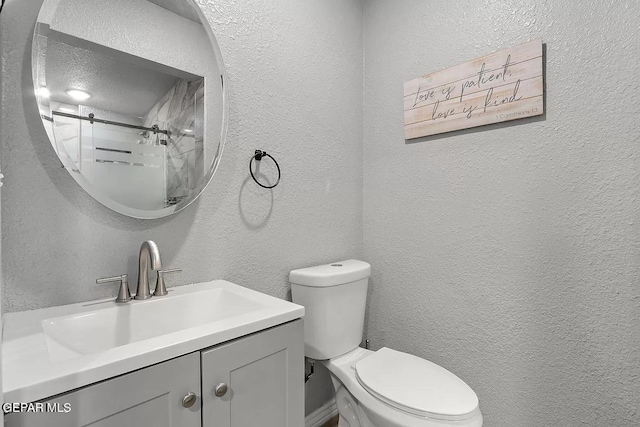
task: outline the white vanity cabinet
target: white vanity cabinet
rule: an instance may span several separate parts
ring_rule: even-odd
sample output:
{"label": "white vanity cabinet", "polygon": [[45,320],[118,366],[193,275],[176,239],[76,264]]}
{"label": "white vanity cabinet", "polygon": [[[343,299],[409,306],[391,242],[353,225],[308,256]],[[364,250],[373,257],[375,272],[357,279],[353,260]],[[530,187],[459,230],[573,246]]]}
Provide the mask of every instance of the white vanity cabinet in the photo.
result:
{"label": "white vanity cabinet", "polygon": [[203,427],[302,427],[304,423],[304,359],[303,326],[302,319],[261,332],[201,352],[202,362],[202,393]]}
{"label": "white vanity cabinet", "polygon": [[[191,408],[183,408],[182,397],[191,392],[200,397],[200,376],[199,351],[95,384],[39,402],[49,408],[56,406],[63,412],[23,413],[13,413],[5,416],[5,426],[10,427],[73,427],[77,426],[108,427],[132,427],[136,426],[173,427],[198,427],[201,423],[201,415],[199,398]],[[69,412],[64,412],[67,403]]]}
{"label": "white vanity cabinet", "polygon": [[5,415],[5,426],[10,427],[77,427],[90,425],[94,427],[228,427],[302,427],[304,423],[304,362],[303,321],[300,319],[248,335],[213,347],[198,351],[47,399],[37,402],[50,407],[55,404],[63,411],[68,403],[69,413],[14,413]]}

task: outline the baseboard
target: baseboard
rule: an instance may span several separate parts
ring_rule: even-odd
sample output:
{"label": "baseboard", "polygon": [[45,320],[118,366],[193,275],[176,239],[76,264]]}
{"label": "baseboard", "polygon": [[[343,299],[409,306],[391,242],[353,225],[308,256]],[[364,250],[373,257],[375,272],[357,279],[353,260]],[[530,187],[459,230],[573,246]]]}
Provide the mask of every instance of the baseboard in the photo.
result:
{"label": "baseboard", "polygon": [[331,418],[338,414],[337,409],[335,402],[335,398],[333,398],[327,402],[319,408],[305,418],[305,427],[320,427]]}

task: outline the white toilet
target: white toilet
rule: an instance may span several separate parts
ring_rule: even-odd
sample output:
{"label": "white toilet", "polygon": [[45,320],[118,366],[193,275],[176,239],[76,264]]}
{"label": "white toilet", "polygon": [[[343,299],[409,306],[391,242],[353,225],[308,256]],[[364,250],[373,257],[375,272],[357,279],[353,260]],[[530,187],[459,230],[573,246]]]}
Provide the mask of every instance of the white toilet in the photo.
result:
{"label": "white toilet", "polygon": [[336,402],[340,416],[339,427],[481,427],[483,422],[476,394],[464,381],[445,369],[433,363],[415,356],[386,348],[374,352],[358,347],[362,340],[367,289],[371,268],[368,263],[356,260],[347,260],[334,263],[291,271],[289,278],[291,283],[293,301],[305,306],[304,332],[306,357],[320,361],[330,370],[336,393]]}

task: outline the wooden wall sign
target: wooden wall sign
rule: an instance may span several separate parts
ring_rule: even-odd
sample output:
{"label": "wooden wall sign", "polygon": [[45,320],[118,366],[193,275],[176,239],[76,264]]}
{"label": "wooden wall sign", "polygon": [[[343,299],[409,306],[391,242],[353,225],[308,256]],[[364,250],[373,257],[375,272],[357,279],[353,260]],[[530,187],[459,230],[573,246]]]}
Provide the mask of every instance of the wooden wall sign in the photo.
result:
{"label": "wooden wall sign", "polygon": [[543,93],[542,40],[538,39],[524,44],[494,53],[457,66],[440,71],[404,83],[404,117],[405,139],[409,139],[543,114]]}

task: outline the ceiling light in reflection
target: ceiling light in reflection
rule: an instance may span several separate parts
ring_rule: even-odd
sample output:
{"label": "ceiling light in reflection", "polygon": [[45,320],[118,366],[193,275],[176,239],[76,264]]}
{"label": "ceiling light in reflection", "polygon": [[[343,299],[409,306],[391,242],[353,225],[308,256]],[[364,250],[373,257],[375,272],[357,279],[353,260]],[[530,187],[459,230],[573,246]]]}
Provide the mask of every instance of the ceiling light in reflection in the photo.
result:
{"label": "ceiling light in reflection", "polygon": [[91,96],[90,94],[84,91],[76,89],[70,89],[65,91],[66,93],[74,99],[79,101],[83,101],[90,98]]}
{"label": "ceiling light in reflection", "polygon": [[77,113],[77,111],[73,109],[65,107],[62,107],[58,108],[59,111],[69,113]]}

